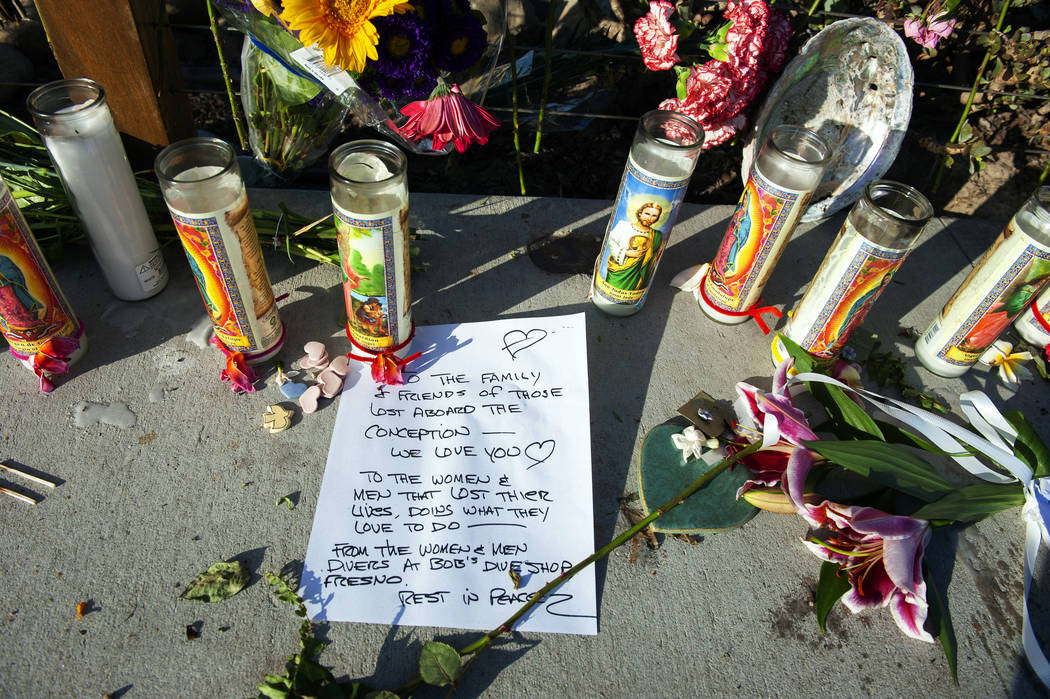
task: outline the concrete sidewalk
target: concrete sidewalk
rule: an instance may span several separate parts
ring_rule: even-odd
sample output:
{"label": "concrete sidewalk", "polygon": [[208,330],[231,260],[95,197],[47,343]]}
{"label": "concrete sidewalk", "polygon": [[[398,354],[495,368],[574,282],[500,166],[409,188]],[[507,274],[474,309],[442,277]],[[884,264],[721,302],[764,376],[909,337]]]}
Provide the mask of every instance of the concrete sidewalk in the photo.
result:
{"label": "concrete sidewalk", "polygon": [[[218,379],[222,356],[192,341],[205,312],[180,248],[165,251],[173,279],[166,291],[146,302],[115,301],[87,253],[56,266],[56,275],[86,327],[90,347],[66,381],[49,397],[38,392],[35,378],[10,358],[0,363],[1,456],[64,480],[53,492],[0,473],[0,484],[23,487],[45,497],[36,507],[0,498],[0,640],[0,696],[251,697],[265,673],[281,674],[287,655],[298,651],[297,617],[268,591],[262,572],[298,571],[305,553],[339,400],[274,436],[260,429],[264,408],[283,399],[269,374],[252,394],[235,396]],[[799,543],[806,530],[802,519],[762,513],[738,531],[706,535],[696,547],[670,539],[656,552],[624,546],[597,567],[600,633],[595,637],[518,633],[482,656],[456,691],[459,696],[883,696],[1044,696],[1020,653],[1023,524],[1016,509],[977,524],[936,534],[927,557],[948,598],[959,646],[959,687],[954,687],[940,648],[901,635],[886,609],[855,617],[840,606],[831,614],[827,636],[818,631],[810,602],[820,563]],[[616,498],[637,490],[637,452],[645,435],[699,390],[731,400],[737,380],[769,382],[769,339],[752,323],[728,328],[705,319],[692,296],[667,286],[674,273],[713,257],[733,207],[684,206],[643,313],[628,319],[604,316],[587,301],[588,275],[544,272],[527,255],[530,240],[555,232],[601,237],[612,204],[602,201],[413,194],[411,207],[427,271],[412,280],[417,324],[485,321],[493,318],[587,312],[593,493],[596,546],[625,529]],[[865,323],[910,359],[912,342],[897,336],[899,326],[923,330],[1004,222],[936,220]],[[376,687],[394,688],[415,675],[419,646],[432,637],[463,646],[479,634],[441,629],[333,623],[319,630],[331,643],[320,659],[340,677],[365,678]],[[290,365],[308,340],[325,340],[331,354],[348,350],[338,268],[272,254],[267,261],[289,335],[280,359]],[[763,295],[768,303],[791,306],[812,277],[841,223],[842,214],[821,225],[800,228]],[[910,362],[910,379],[952,399],[964,390],[984,387],[1003,409],[1021,409],[1050,443],[1046,383],[1026,384],[1019,395],[1004,394],[991,374],[977,370],[958,380],[941,380]],[[205,604],[177,599],[182,587],[214,562],[235,558],[250,562],[254,583],[227,602]],[[328,192],[254,191],[253,207],[273,209],[279,201],[304,214],[330,212]],[[1033,591],[1035,628],[1050,648],[1050,608],[1044,603],[1048,566],[1044,552]],[[89,601],[89,613],[77,620],[76,604]],[[199,630],[200,638],[187,641],[186,626]],[[288,495],[295,509],[274,503]]]}

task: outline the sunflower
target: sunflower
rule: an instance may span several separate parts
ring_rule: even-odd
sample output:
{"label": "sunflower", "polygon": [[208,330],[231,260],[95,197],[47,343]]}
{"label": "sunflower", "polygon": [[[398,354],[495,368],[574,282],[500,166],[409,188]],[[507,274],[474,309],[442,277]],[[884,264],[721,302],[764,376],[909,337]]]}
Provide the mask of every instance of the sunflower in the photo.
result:
{"label": "sunflower", "polygon": [[305,47],[316,43],[321,49],[327,64],[360,73],[365,67],[366,61],[378,59],[376,47],[379,37],[377,29],[370,20],[411,9],[411,4],[399,0],[285,0],[281,17],[297,35]]}

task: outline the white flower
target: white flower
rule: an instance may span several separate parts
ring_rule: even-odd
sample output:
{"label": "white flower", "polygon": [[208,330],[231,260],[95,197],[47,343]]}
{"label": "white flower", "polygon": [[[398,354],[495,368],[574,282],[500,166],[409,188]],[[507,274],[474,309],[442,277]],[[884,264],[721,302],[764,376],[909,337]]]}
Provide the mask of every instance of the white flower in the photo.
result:
{"label": "white flower", "polygon": [[981,357],[979,361],[991,367],[999,366],[999,375],[1004,384],[1014,388],[1018,388],[1020,379],[1032,380],[1032,374],[1026,367],[1022,366],[1022,362],[1034,359],[1029,351],[1012,353],[1013,345],[1005,340],[997,340]]}
{"label": "white flower", "polygon": [[683,462],[688,461],[690,456],[700,459],[703,449],[707,441],[707,437],[694,426],[690,425],[683,430],[681,434],[675,434],[671,436],[674,446],[683,451]]}

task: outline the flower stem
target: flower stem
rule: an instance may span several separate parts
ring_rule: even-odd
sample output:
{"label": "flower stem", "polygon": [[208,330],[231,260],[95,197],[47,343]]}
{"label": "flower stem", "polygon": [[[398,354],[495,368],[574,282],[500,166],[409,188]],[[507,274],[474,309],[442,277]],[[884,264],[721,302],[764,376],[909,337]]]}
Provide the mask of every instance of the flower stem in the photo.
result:
{"label": "flower stem", "polygon": [[508,44],[510,55],[511,78],[512,82],[512,119],[514,148],[521,195],[525,196],[526,192],[522,163],[519,135],[518,106],[518,95],[515,43],[514,34],[507,30]]}
{"label": "flower stem", "polygon": [[[738,452],[724,459],[702,475],[674,497],[585,559],[576,564],[533,594],[526,603],[500,625],[487,633],[481,638],[458,651],[461,656],[473,654],[470,663],[483,651],[489,647],[496,638],[510,631],[516,622],[538,604],[551,592],[593,563],[607,556],[614,550],[628,541],[654,521],[675,507],[731,466],[760,448],[762,442],[754,442]],[[404,696],[416,690],[423,682],[422,677],[417,677],[394,691],[396,694]]]}
{"label": "flower stem", "polygon": [[228,65],[222,45],[214,9],[210,0],[206,1],[211,30],[215,43],[217,51],[229,102],[241,149],[247,151],[249,147],[244,131],[243,120],[239,103],[234,94],[232,81],[229,74]]}
{"label": "flower stem", "polygon": [[537,122],[537,129],[533,152],[539,154],[542,135],[542,129],[551,77],[552,61],[552,39],[556,9],[558,4],[557,0],[549,0],[548,10],[546,20],[546,29],[544,42],[545,60],[545,70],[541,93],[541,98]]}
{"label": "flower stem", "polygon": [[[964,108],[953,133],[949,140],[949,144],[956,143],[970,112],[986,67],[994,53],[993,46],[989,46],[985,53],[970,91]],[[932,193],[938,191],[947,163],[947,155],[939,160],[931,188]],[[1004,22],[1006,13],[1010,6],[1010,0],[1004,0],[995,28],[996,33],[1000,31]]]}

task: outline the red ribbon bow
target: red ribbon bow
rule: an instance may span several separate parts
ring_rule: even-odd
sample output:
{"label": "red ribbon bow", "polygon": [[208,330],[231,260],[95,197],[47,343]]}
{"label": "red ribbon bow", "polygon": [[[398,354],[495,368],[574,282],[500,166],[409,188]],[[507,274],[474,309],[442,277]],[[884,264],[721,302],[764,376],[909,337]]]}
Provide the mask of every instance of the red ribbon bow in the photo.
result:
{"label": "red ribbon bow", "polygon": [[[752,316],[764,335],[768,335],[771,331],[761,314],[772,313],[777,318],[782,318],[782,312],[773,306],[754,306],[746,310],[737,312],[726,310],[715,304],[707,295],[704,288],[704,283],[706,280],[706,276],[700,280],[698,288],[704,300],[708,305],[718,309],[719,312],[728,316]],[[761,298],[759,298],[757,303],[761,303]]]}

